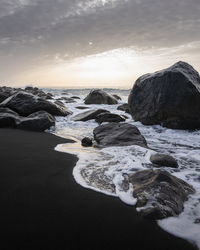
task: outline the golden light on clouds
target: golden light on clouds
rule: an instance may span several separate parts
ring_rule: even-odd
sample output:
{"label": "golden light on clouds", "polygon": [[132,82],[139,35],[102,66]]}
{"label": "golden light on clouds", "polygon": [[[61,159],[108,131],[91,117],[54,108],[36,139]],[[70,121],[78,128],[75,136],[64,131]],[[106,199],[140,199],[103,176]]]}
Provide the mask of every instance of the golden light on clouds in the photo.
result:
{"label": "golden light on clouds", "polygon": [[192,60],[194,66],[199,70],[198,66],[199,64],[198,59],[195,64],[195,53],[192,57],[187,55],[187,49],[191,50],[191,49],[200,44],[188,44],[188,47],[182,46],[171,48],[140,50],[132,48],[127,48],[117,49],[98,54],[92,55],[71,60],[61,59],[57,56],[55,58],[55,62],[50,65],[42,67],[36,67],[32,70],[19,75],[15,77],[15,83],[16,81],[21,85],[32,84],[37,86],[60,87],[67,87],[74,88],[85,87],[83,88],[92,87],[107,87],[130,88],[135,80],[140,76],[146,73],[152,72],[169,66],[175,62],[180,60],[184,60],[189,62]]}

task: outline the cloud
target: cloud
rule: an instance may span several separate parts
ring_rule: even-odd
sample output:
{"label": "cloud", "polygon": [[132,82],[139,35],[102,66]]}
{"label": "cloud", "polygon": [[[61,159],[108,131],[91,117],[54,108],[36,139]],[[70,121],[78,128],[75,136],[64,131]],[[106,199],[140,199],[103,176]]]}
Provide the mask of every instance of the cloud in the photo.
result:
{"label": "cloud", "polygon": [[[36,0],[32,1],[28,0],[1,0],[0,5],[0,65],[6,74],[6,68],[13,65],[12,69],[21,70],[25,67],[39,64],[44,64],[56,61],[59,58],[66,61],[70,59],[120,48],[131,47],[144,50],[154,48],[158,49],[165,47],[169,48],[191,43],[195,41],[200,41],[200,32],[199,34],[200,20],[199,16],[200,10],[200,4],[199,0],[127,0]],[[9,58],[5,58],[9,54]]]}

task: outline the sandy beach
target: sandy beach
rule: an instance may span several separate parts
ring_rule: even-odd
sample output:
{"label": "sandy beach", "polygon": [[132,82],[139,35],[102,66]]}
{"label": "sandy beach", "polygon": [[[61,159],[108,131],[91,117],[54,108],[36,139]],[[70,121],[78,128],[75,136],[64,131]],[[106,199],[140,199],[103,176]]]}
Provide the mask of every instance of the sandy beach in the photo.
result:
{"label": "sandy beach", "polygon": [[151,249],[166,249],[187,250],[195,248],[186,241],[175,237],[160,229],[155,222],[142,219],[136,212],[134,208],[123,203],[117,198],[108,196],[83,188],[74,181],[72,172],[77,160],[76,156],[71,155],[64,153],[57,152],[53,149],[57,144],[68,142],[67,140],[45,133],[30,132],[11,129],[0,129],[0,136],[1,140],[0,149],[1,160],[0,171],[0,179],[1,187],[0,191],[1,207],[1,217],[0,222],[1,232],[0,249],[54,249],[58,250],[67,249],[138,249],[142,250]]}

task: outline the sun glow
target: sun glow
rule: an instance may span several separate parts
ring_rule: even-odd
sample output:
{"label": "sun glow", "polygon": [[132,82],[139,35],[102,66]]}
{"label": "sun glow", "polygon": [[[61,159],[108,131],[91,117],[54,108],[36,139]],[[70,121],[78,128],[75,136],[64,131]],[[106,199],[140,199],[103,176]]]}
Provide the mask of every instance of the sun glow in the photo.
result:
{"label": "sun glow", "polygon": [[[199,62],[194,55],[193,58],[186,53],[184,55],[183,50],[185,51],[185,47],[179,46],[180,47],[156,49],[140,50],[133,48],[124,48],[112,50],[106,52],[78,58],[71,60],[62,59],[62,57],[56,56],[54,61],[50,64],[33,69],[28,72],[24,72],[18,76],[14,76],[13,81],[18,83],[18,85],[26,85],[31,83],[37,86],[60,87],[70,87],[74,88],[85,87],[83,88],[92,87],[103,87],[126,88],[130,88],[138,77],[146,73],[152,72],[169,66],[180,60],[186,61],[194,65],[198,69]],[[192,44],[193,48],[197,44]]]}

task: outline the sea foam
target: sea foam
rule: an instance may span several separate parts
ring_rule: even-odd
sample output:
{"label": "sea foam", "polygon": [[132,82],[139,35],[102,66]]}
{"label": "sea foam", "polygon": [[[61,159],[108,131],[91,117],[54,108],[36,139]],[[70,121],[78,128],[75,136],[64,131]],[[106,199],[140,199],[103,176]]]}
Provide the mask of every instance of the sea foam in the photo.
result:
{"label": "sea foam", "polygon": [[[73,139],[76,143],[64,144],[58,145],[55,149],[60,151],[77,155],[79,159],[73,171],[73,175],[77,183],[85,187],[105,194],[119,197],[122,201],[130,205],[135,205],[136,200],[133,196],[133,188],[130,184],[126,191],[122,188],[124,178],[129,174],[141,170],[152,168],[150,160],[150,155],[156,152],[169,154],[176,158],[179,165],[179,169],[164,168],[172,174],[184,180],[195,188],[196,192],[194,195],[190,196],[184,207],[184,211],[177,217],[172,217],[158,221],[158,225],[165,230],[170,233],[196,244],[200,250],[200,131],[189,132],[189,131],[167,129],[160,126],[145,126],[138,122],[134,122],[131,117],[127,113],[128,118],[126,122],[136,125],[147,140],[148,145],[150,149],[146,149],[138,146],[116,147],[112,147],[101,149],[91,147],[87,148],[82,147],[80,141],[84,136],[93,137],[93,129],[99,125],[93,120],[86,122],[74,122],[69,119],[73,116],[86,110],[77,110],[75,106],[83,105],[83,99],[86,93],[82,91],[71,92],[71,95],[77,94],[81,98],[77,103],[65,104],[69,109],[73,111],[73,115],[65,117],[57,117],[56,128],[50,132],[62,137]],[[89,105],[89,109],[97,109],[101,108],[109,110],[110,112],[123,115],[125,113],[117,110],[117,105]],[[118,91],[112,92],[123,97],[119,104],[127,102],[128,91]],[[57,97],[61,97],[61,91],[56,90]]]}

